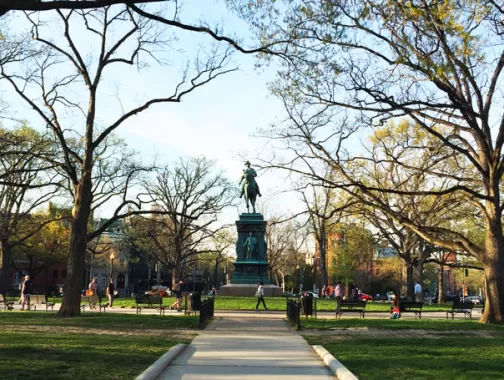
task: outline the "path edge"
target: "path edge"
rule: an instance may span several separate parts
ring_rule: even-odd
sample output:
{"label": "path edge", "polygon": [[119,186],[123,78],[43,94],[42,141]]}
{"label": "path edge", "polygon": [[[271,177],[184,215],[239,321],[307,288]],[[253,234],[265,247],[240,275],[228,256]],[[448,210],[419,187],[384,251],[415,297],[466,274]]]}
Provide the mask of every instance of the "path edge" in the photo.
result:
{"label": "path edge", "polygon": [[169,350],[158,359],[154,363],[138,376],[135,380],[153,380],[157,378],[175,358],[177,356],[187,347],[187,344],[177,344]]}
{"label": "path edge", "polygon": [[322,346],[318,345],[312,345],[312,347],[330,369],[336,377],[340,380],[358,380],[358,378],[351,372],[340,362],[329,352]]}

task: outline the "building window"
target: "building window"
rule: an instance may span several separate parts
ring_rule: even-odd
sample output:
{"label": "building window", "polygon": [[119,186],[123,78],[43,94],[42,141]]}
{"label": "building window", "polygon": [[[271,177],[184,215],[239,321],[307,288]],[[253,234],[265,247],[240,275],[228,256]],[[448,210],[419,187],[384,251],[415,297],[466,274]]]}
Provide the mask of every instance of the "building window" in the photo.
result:
{"label": "building window", "polygon": [[58,273],[57,269],[54,269],[53,272],[53,279],[57,279],[58,277]]}

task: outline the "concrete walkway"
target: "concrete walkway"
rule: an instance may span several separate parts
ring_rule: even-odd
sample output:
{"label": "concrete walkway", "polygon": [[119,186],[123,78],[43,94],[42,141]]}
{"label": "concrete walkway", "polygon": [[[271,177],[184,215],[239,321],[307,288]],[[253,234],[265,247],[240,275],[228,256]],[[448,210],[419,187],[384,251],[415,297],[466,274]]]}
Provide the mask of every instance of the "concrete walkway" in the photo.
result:
{"label": "concrete walkway", "polygon": [[269,319],[264,313],[260,318],[255,318],[244,315],[236,316],[216,317],[212,323],[170,364],[158,378],[160,380],[229,380],[233,379],[246,380],[283,379],[290,380],[307,380],[334,379],[320,358],[301,336],[289,328],[285,321],[274,317]]}

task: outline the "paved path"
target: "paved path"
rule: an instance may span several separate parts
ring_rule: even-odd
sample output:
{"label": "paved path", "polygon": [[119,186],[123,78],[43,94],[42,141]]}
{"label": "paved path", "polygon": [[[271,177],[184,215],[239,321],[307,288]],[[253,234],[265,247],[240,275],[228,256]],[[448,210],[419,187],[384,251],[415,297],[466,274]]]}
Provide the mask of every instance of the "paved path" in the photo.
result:
{"label": "paved path", "polygon": [[162,380],[261,380],[274,379],[297,380],[311,380],[334,379],[320,358],[300,335],[289,328],[286,322],[278,318],[268,318],[264,312],[259,319],[248,315],[217,317],[165,370],[157,379]]}

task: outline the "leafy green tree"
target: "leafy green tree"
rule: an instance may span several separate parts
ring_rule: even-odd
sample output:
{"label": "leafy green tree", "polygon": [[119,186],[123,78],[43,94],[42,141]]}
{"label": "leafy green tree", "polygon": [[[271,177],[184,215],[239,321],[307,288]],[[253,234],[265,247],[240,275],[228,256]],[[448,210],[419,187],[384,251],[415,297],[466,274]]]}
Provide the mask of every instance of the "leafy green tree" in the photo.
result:
{"label": "leafy green tree", "polygon": [[0,143],[5,144],[5,148],[0,155],[0,244],[1,264],[0,279],[0,292],[5,293],[9,286],[9,279],[7,275],[8,268],[13,265],[14,259],[12,255],[14,250],[19,250],[31,242],[50,223],[61,218],[56,216],[42,218],[35,214],[36,210],[60,192],[60,182],[53,164],[48,162],[55,157],[54,145],[51,140],[25,125],[22,125],[10,130],[0,128]]}
{"label": "leafy green tree", "polygon": [[[253,3],[236,0],[237,7],[266,44],[292,39],[296,41],[275,45],[286,57],[274,91],[284,102],[290,121],[290,133],[280,129],[280,137],[288,136],[299,162],[289,157],[288,164],[276,162],[275,166],[304,173],[311,178],[321,179],[306,168],[307,163],[320,160],[332,166],[340,179],[326,184],[330,187],[339,187],[354,194],[363,194],[377,207],[429,243],[453,252],[464,251],[477,258],[484,267],[488,297],[481,321],[485,323],[504,323],[504,241],[502,227],[502,178],[504,174],[504,118],[501,111],[503,100],[499,92],[504,67],[503,6],[496,1],[483,1],[365,0],[361,1],[299,0],[283,3],[270,0]],[[390,119],[407,118],[437,143],[433,153],[440,150],[448,153],[417,168],[418,176],[424,175],[432,183],[446,180],[448,187],[441,190],[436,186],[409,195],[451,196],[465,200],[484,220],[485,240],[482,246],[452,226],[422,224],[379,201],[383,193],[398,193],[395,189],[371,188],[348,172],[342,162],[356,160],[342,145],[352,132],[363,127],[376,128]],[[405,170],[416,171],[395,155],[398,164]],[[420,146],[417,153],[428,155],[429,151]],[[306,144],[304,149],[291,140]]]}
{"label": "leafy green tree", "polygon": [[[138,183],[140,175],[152,167],[137,163],[128,152],[123,152],[123,157],[128,156],[129,161],[118,167],[119,171],[102,173],[100,168],[107,167],[111,170],[118,161],[108,166],[99,164],[104,161],[114,132],[135,116],[155,105],[179,103],[189,94],[222,75],[236,70],[228,67],[231,51],[228,47],[211,47],[208,52],[198,54],[193,62],[188,62],[179,79],[175,79],[173,88],[164,88],[164,93],[127,108],[123,108],[125,99],[121,99],[112,120],[103,126],[99,125],[101,110],[98,98],[108,91],[103,84],[114,67],[134,67],[141,70],[150,64],[163,66],[166,62],[165,58],[174,43],[168,30],[182,28],[180,23],[165,25],[139,15],[130,9],[131,2],[129,7],[120,5],[89,10],[56,11],[49,23],[45,15],[27,12],[24,16],[32,27],[30,39],[25,39],[22,46],[13,46],[11,55],[30,69],[25,70],[15,63],[0,58],[0,72],[2,80],[10,85],[12,92],[36,113],[39,119],[52,133],[59,146],[60,168],[67,181],[73,202],[71,245],[64,298],[58,315],[71,317],[80,314],[80,291],[83,281],[82,276],[88,243],[95,239],[117,220],[133,215],[142,215],[150,213],[143,209],[141,196],[128,191]],[[94,207],[115,197],[120,202],[110,219],[95,230],[88,228]],[[77,25],[85,25],[84,34],[75,39],[75,29]],[[170,10],[174,21],[179,17],[175,6]],[[95,192],[98,186],[101,195],[98,201]],[[90,44],[99,48],[89,51]],[[74,149],[74,141],[78,142],[79,149]],[[113,189],[107,193],[100,190]],[[107,113],[115,111],[108,108]]]}
{"label": "leafy green tree", "polygon": [[365,266],[370,263],[373,257],[374,248],[376,243],[372,232],[365,228],[354,224],[338,224],[337,229],[340,239],[333,240],[334,243],[330,249],[330,256],[332,259],[330,271],[337,279],[347,284],[346,288],[349,292],[349,284],[356,281],[359,268]]}

